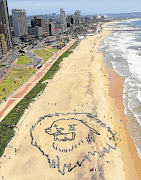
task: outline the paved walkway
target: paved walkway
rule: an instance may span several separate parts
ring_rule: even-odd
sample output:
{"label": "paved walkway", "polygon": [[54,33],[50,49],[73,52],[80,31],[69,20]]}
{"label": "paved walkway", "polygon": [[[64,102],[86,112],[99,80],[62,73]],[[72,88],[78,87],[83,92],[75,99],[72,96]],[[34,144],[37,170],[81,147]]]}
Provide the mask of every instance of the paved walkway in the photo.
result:
{"label": "paved walkway", "polygon": [[0,104],[0,121],[2,121],[5,116],[10,112],[13,104],[14,102],[14,108],[18,103],[19,101],[27,95],[36,84],[37,83],[42,79],[45,74],[46,73],[47,73],[50,68],[59,57],[67,50],[76,42],[76,40],[72,40],[70,43],[63,48],[56,54],[51,57],[34,75],[23,85],[13,94],[11,95],[7,101],[2,104]]}

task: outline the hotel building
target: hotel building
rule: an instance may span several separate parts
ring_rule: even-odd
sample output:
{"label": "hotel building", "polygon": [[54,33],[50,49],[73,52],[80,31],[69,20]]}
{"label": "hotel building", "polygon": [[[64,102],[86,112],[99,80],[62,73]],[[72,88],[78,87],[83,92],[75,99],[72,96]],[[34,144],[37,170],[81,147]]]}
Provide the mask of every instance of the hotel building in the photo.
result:
{"label": "hotel building", "polygon": [[27,31],[27,24],[26,17],[26,13],[24,9],[12,9],[12,13],[13,25],[15,38],[16,37],[26,36],[28,34]]}

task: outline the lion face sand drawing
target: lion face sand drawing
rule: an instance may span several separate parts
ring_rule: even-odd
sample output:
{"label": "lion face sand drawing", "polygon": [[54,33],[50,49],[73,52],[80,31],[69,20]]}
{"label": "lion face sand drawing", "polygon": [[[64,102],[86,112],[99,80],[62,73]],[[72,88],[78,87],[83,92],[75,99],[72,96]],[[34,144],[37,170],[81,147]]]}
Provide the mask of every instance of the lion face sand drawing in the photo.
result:
{"label": "lion face sand drawing", "polygon": [[[94,134],[101,135],[93,128],[89,127],[89,125],[85,122],[84,121],[72,118],[70,119],[60,119],[53,122],[49,128],[45,129],[45,132],[49,135],[54,137],[54,140],[52,146],[55,150],[59,150],[61,152],[68,152],[72,151],[76,148],[81,145],[87,140],[86,137],[91,135],[92,137],[93,135],[93,142],[94,140]],[[84,130],[83,135],[81,135],[82,131],[83,130]]]}
{"label": "lion face sand drawing", "polygon": [[[66,171],[70,172],[75,167],[79,166],[87,159],[91,161],[90,153],[93,157],[96,151],[99,155],[101,159],[104,154],[105,150],[104,148],[104,153],[100,155],[97,148],[97,142],[101,145],[102,143],[98,141],[98,137],[101,135],[99,131],[100,129],[108,131],[102,122],[100,128],[100,120],[96,121],[95,116],[87,113],[77,113],[73,114],[73,113],[64,114],[60,113],[57,113],[53,115],[47,115],[41,118],[31,129],[30,134],[32,139],[31,144],[38,148],[42,155],[47,157],[50,168],[57,168],[59,172],[63,175],[65,175]],[[108,145],[108,149],[107,151],[109,154],[109,150],[112,146]],[[106,143],[102,146],[104,147]]]}
{"label": "lion face sand drawing", "polygon": [[[45,132],[50,135],[53,135],[54,137],[54,141],[73,141],[75,140],[76,132],[75,134],[76,129],[76,126],[79,124],[72,124],[72,122],[68,122],[67,120],[62,120],[58,121],[53,122],[53,123],[50,128],[46,129]],[[62,121],[63,121],[63,122],[65,126],[66,127],[62,127],[61,123],[59,122]]]}

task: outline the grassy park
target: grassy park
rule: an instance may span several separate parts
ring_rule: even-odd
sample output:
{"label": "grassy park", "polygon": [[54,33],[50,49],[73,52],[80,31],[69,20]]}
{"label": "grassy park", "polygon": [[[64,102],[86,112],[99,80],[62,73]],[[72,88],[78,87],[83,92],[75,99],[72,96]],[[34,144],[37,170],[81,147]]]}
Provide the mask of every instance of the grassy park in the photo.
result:
{"label": "grassy park", "polygon": [[53,55],[53,53],[47,50],[43,49],[38,49],[40,50],[35,50],[34,53],[44,59],[44,63],[45,62]]}
{"label": "grassy park", "polygon": [[17,62],[17,64],[22,64],[23,65],[27,63],[30,63],[32,60],[27,57],[28,56],[23,55],[22,54]]}
{"label": "grassy park", "polygon": [[1,102],[6,98],[12,94],[12,92],[13,92],[17,89],[26,81],[34,74],[35,70],[30,68],[13,68],[10,72],[7,77],[0,85],[0,102]]}
{"label": "grassy park", "polygon": [[45,88],[47,85],[47,83],[43,83],[45,80],[53,78],[53,77],[60,67],[59,65],[63,60],[63,58],[65,58],[69,56],[73,51],[73,49],[78,45],[77,41],[73,46],[57,59],[57,60],[52,66],[50,69],[41,80],[40,82],[36,84],[34,88],[15,106],[12,110],[0,123],[0,157],[3,155],[4,151],[5,148],[7,144],[14,135],[14,129],[24,113],[25,110],[29,108],[30,103],[34,101],[37,96],[42,92],[43,92]]}
{"label": "grassy park", "polygon": [[58,49],[49,48],[47,49],[55,53],[59,51]]}

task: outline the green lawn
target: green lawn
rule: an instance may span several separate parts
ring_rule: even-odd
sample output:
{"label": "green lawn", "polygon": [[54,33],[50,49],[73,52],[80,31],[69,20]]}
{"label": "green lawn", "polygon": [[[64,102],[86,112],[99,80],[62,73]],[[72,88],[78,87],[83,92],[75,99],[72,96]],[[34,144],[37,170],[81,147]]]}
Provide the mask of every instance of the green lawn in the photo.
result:
{"label": "green lawn", "polygon": [[17,63],[17,64],[21,64],[30,63],[32,60],[27,57],[28,56],[23,55],[21,56],[20,57]]}
{"label": "green lawn", "polygon": [[56,52],[60,51],[58,49],[48,48],[48,50],[49,50],[56,53]]}
{"label": "green lawn", "polygon": [[45,63],[52,55],[53,57],[53,53],[47,50],[43,49],[38,49],[40,50],[35,50],[34,53],[39,56],[43,58],[44,60]]}
{"label": "green lawn", "polygon": [[17,89],[26,81],[35,73],[35,70],[30,68],[13,68],[10,72],[6,79],[0,84],[0,102],[1,102],[10,95]]}

